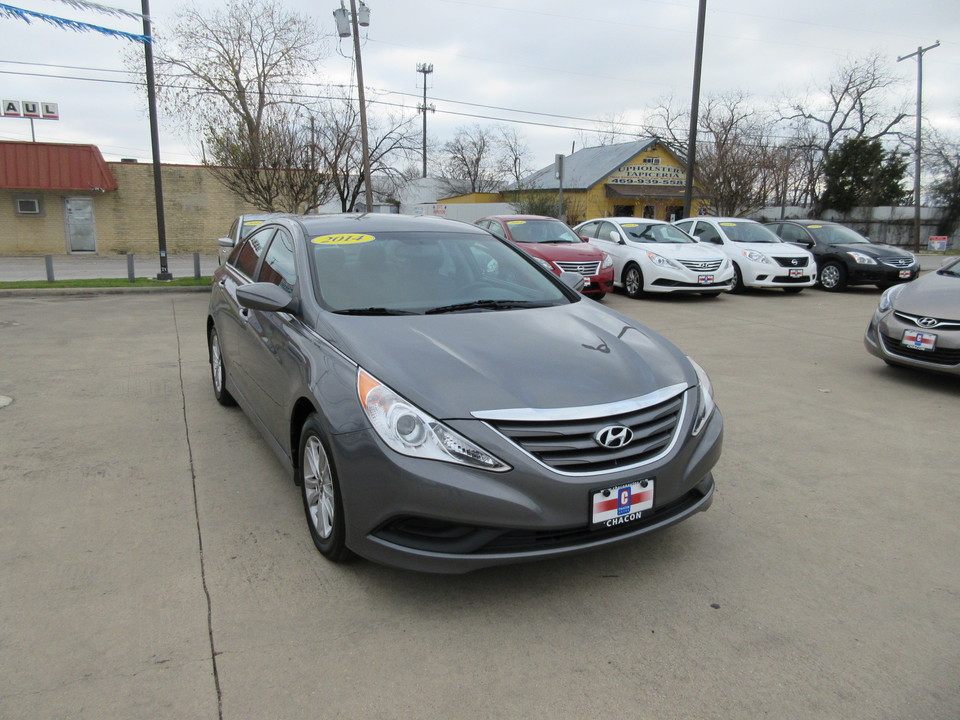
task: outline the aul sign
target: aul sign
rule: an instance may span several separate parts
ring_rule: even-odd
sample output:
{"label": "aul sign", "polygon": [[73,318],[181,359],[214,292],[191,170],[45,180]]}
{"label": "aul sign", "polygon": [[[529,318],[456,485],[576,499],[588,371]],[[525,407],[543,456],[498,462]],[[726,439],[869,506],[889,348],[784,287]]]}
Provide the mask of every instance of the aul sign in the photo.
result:
{"label": "aul sign", "polygon": [[30,101],[3,100],[2,105],[3,109],[2,113],[4,117],[16,117],[34,119],[42,119],[59,120],[58,103]]}

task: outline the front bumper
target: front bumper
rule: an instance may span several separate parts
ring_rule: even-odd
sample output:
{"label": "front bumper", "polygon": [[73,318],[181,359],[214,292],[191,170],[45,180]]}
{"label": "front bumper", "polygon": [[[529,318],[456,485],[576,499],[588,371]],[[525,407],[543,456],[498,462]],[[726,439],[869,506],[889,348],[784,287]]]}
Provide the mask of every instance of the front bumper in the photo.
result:
{"label": "front bumper", "polygon": [[912,281],[918,277],[920,272],[919,263],[903,268],[886,265],[881,262],[875,265],[850,262],[847,266],[848,274],[848,284],[859,285],[865,284],[890,285]]}
{"label": "front bumper", "polygon": [[801,272],[796,276],[792,277],[789,268],[767,263],[744,262],[740,266],[744,284],[749,287],[766,288],[798,287],[802,288],[814,286],[817,278],[816,267],[812,265],[806,267],[798,268]]}
{"label": "front bumper", "polygon": [[[360,556],[387,565],[424,572],[461,573],[490,566],[552,558],[607,547],[668,526],[709,508],[715,487],[711,471],[721,452],[723,419],[718,409],[697,436],[689,436],[689,421],[685,422],[680,442],[664,459],[632,469],[586,475],[556,473],[526,454],[490,428],[471,437],[513,467],[508,473],[491,473],[448,463],[409,458],[386,449],[372,431],[364,430],[331,438],[346,516],[346,544]],[[611,528],[589,529],[590,493],[650,477],[655,483],[654,508],[638,520]]]}
{"label": "front bumper", "polygon": [[937,336],[937,342],[934,350],[919,350],[903,345],[901,341],[906,330],[916,330],[916,327],[902,321],[892,312],[883,314],[876,311],[865,332],[864,343],[866,350],[871,354],[893,364],[951,374],[960,375],[960,338],[956,332],[945,333],[933,331]]}

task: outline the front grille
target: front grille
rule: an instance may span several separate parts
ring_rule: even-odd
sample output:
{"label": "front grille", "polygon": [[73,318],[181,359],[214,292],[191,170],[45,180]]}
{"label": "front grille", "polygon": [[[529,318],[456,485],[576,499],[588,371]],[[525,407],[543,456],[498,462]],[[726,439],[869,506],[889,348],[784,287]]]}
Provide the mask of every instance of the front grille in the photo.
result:
{"label": "front grille", "polygon": [[720,268],[723,261],[722,259],[710,260],[697,260],[677,259],[677,261],[689,270],[696,272],[713,272]]}
{"label": "front grille", "polygon": [[933,364],[948,366],[960,365],[960,349],[936,349],[931,351],[919,350],[902,345],[899,338],[895,339],[882,335],[881,336],[885,349],[892,355]]}
{"label": "front grille", "polygon": [[[537,460],[558,471],[570,474],[589,474],[616,470],[634,466],[656,459],[670,448],[679,429],[685,395],[682,390],[668,398],[640,408],[617,414],[607,414],[591,418],[536,420],[487,420],[493,427]],[[624,447],[613,449],[603,447],[594,439],[599,430],[614,425],[623,425],[633,432],[633,439]]]}
{"label": "front grille", "polygon": [[918,315],[895,311],[894,315],[898,318],[904,321],[915,325],[923,330],[930,330],[934,329],[945,330],[960,330],[960,320],[955,320],[934,318],[936,324],[921,325],[920,320],[931,316]]}
{"label": "front grille", "polygon": [[808,264],[808,257],[774,257],[774,260],[780,265],[784,267],[806,267]]}
{"label": "front grille", "polygon": [[577,272],[584,276],[589,277],[598,274],[600,267],[600,261],[592,262],[555,261],[555,264],[564,271]]}
{"label": "front grille", "polygon": [[885,258],[879,258],[880,262],[889,266],[901,268],[911,267],[914,263],[914,259],[907,257],[887,257]]}

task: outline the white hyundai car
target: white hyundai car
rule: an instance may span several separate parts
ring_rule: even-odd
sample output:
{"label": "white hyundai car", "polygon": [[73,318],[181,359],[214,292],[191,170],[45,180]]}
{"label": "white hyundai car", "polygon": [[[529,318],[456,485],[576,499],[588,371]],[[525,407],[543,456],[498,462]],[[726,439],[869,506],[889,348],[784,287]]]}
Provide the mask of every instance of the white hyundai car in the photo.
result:
{"label": "white hyundai car", "polygon": [[746,288],[780,288],[789,293],[797,293],[815,284],[817,279],[817,266],[811,253],[795,244],[783,241],[767,227],[753,220],[728,217],[696,217],[679,220],[673,224],[702,243],[711,245],[725,254],[733,263],[736,278],[734,292],[742,291]]}
{"label": "white hyundai car", "polygon": [[668,222],[635,217],[594,218],[578,225],[574,230],[590,243],[601,249],[613,258],[615,274],[614,285],[621,288],[632,298],[639,298],[645,293],[695,293],[712,297],[732,289],[735,279],[732,263],[719,248],[700,243]]}

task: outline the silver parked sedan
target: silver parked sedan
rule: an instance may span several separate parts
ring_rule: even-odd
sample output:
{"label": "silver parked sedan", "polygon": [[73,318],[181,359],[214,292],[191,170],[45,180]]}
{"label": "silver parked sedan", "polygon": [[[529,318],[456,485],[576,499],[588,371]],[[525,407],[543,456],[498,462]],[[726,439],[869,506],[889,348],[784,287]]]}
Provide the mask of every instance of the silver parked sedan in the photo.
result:
{"label": "silver parked sedan", "polygon": [[937,271],[924,275],[910,283],[895,285],[884,292],[865,333],[864,341],[867,351],[892,365],[907,366],[960,375],[960,257],[945,261]]}
{"label": "silver parked sedan", "polygon": [[223,406],[238,402],[299,483],[309,530],[317,549],[331,561],[348,560],[354,553],[374,561],[422,571],[454,572],[603,548],[673,524],[709,507],[715,490],[711,470],[720,456],[723,421],[705,371],[659,334],[578,294],[576,272],[557,278],[516,247],[475,226],[439,219],[374,214],[274,218],[251,232],[214,276],[207,328],[214,394]]}

